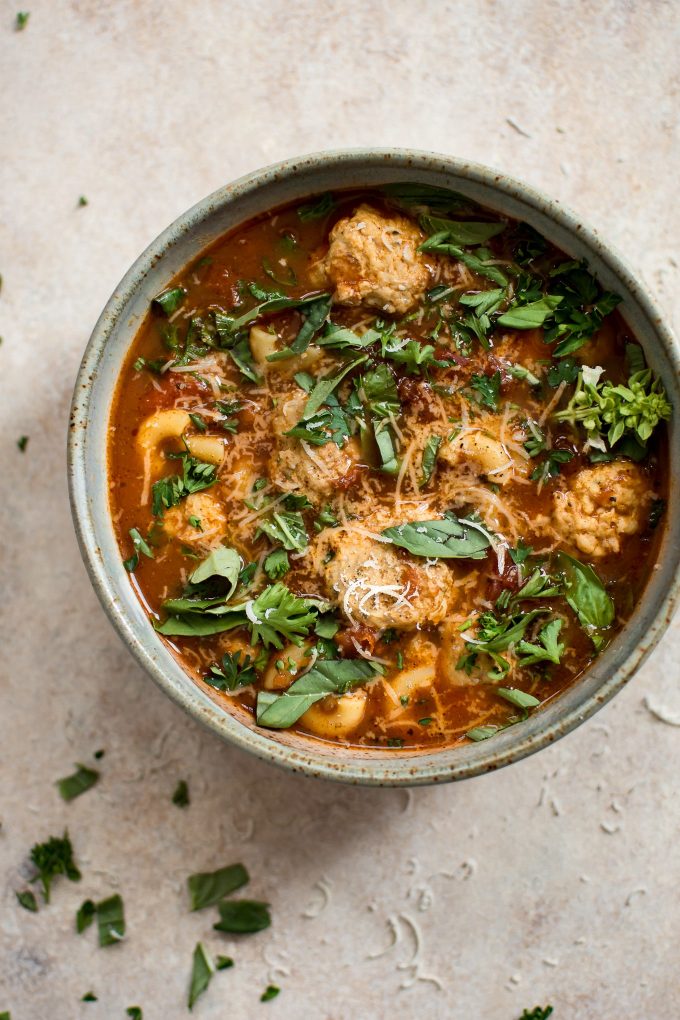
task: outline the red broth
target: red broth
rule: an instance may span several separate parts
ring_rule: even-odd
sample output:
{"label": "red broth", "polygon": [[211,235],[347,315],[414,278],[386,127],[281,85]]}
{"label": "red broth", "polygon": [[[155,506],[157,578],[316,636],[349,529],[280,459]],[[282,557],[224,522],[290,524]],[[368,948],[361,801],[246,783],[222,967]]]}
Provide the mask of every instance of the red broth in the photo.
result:
{"label": "red broth", "polygon": [[[150,309],[123,367],[112,414],[108,470],[111,512],[131,580],[150,617],[185,670],[235,714],[255,714],[265,728],[289,727],[313,738],[382,749],[424,749],[491,737],[498,728],[517,723],[577,680],[628,619],[654,563],[666,490],[666,410],[659,383],[645,375],[642,351],[609,297],[589,274],[525,226],[446,194],[393,194],[345,192],[277,210],[222,238],[185,270]],[[632,376],[637,382],[635,406],[614,391]],[[640,414],[652,423],[650,438],[640,439]],[[205,561],[222,571],[203,578]],[[610,431],[625,418],[619,438]],[[248,312],[269,300],[248,322]]]}

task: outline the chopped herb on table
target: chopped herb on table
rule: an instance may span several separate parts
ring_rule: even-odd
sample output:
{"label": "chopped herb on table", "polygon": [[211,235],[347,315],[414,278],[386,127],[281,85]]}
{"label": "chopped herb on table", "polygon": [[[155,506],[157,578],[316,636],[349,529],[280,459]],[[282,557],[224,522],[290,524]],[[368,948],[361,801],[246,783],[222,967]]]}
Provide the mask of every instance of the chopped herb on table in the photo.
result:
{"label": "chopped herb on table", "polygon": [[43,843],[34,845],[31,851],[31,860],[37,871],[34,881],[39,880],[42,885],[45,903],[49,903],[53,880],[61,874],[71,881],[77,881],[81,880],[81,874],[74,860],[73,848],[68,834],[65,830],[63,837],[52,837]]}
{"label": "chopped herb on table", "polygon": [[120,942],[124,937],[126,928],[124,914],[123,900],[119,894],[114,895],[96,904],[96,914],[98,929],[99,947],[106,947]]}
{"label": "chopped herb on table", "polygon": [[211,872],[192,874],[187,881],[191,911],[202,909],[217,904],[226,896],[244,886],[249,882],[249,875],[245,867],[240,862]]}
{"label": "chopped herb on table", "polygon": [[176,806],[182,808],[186,807],[190,804],[190,800],[188,784],[185,780],[179,780],[172,797],[172,803]]}
{"label": "chopped herb on table", "polygon": [[62,799],[68,802],[76,798],[94,786],[99,781],[99,773],[95,770],[89,768],[79,763],[76,763],[76,772],[68,776],[57,781],[57,785]]}
{"label": "chopped herb on table", "polygon": [[22,907],[30,912],[38,912],[38,904],[34,893],[30,890],[24,890],[16,893],[16,898],[18,902]]}
{"label": "chopped herb on table", "polygon": [[26,11],[21,11],[16,13],[15,27],[17,31],[23,31],[26,27],[28,23],[30,16],[30,12]]}
{"label": "chopped herb on table", "polygon": [[272,1000],[280,994],[280,989],[276,986],[272,985],[268,985],[267,987],[260,997],[260,1001],[264,1002]]}
{"label": "chopped herb on table", "polygon": [[214,967],[203,946],[199,941],[194,950],[192,964],[192,968],[188,998],[188,1007],[191,1011],[194,1005],[197,1000],[208,988],[214,972]]}
{"label": "chopped herb on table", "polygon": [[27,446],[29,442],[29,437],[24,435],[17,440],[17,446],[21,453],[26,451]]}
{"label": "chopped herb on table", "polygon": [[268,904],[260,901],[246,900],[224,900],[218,904],[220,921],[212,926],[215,930],[228,933],[254,933],[268,928],[271,924],[271,918]]}

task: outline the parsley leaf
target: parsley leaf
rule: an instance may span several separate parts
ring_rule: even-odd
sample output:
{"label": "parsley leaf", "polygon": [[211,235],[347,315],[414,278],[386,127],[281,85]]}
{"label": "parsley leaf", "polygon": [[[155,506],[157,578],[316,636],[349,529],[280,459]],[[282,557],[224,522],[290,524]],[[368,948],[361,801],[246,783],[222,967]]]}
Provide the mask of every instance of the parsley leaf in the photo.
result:
{"label": "parsley leaf", "polygon": [[472,374],[470,381],[470,385],[472,389],[476,394],[475,399],[481,406],[485,406],[494,411],[498,409],[498,402],[500,393],[501,379],[500,371],[497,371],[491,376]]}
{"label": "parsley leaf", "polygon": [[115,894],[110,897],[96,904],[99,946],[106,947],[121,941],[124,937],[126,928],[124,914],[124,905],[120,894]]}
{"label": "parsley leaf", "polygon": [[259,523],[258,534],[265,534],[275,543],[280,544],[286,551],[303,551],[308,545],[309,541],[304,520],[300,512],[279,512],[275,509],[269,518],[261,519]]}
{"label": "parsley leaf", "polygon": [[203,490],[214,484],[217,479],[217,470],[214,464],[203,462],[192,456],[187,451],[177,454],[167,454],[172,459],[180,459],[182,463],[182,475],[172,475],[164,477],[153,484],[152,489],[152,512],[155,517],[162,517],[165,510],[177,505],[190,494]]}
{"label": "parsley leaf", "polygon": [[263,565],[264,572],[270,580],[279,580],[287,573],[290,568],[290,563],[287,553],[284,548],[279,548],[270,553],[265,559]]}
{"label": "parsley leaf", "polygon": [[233,691],[240,687],[256,683],[256,674],[251,658],[248,654],[243,655],[240,650],[234,653],[227,652],[222,656],[221,667],[213,663],[204,679],[210,686],[221,691]]}
{"label": "parsley leaf", "polygon": [[191,1011],[195,1003],[200,996],[205,992],[209,985],[214,972],[214,968],[201,942],[198,942],[194,950],[192,962],[192,968],[188,998],[188,1007]]}
{"label": "parsley leaf", "polygon": [[45,902],[49,904],[52,881],[59,875],[64,875],[71,881],[77,881],[81,880],[81,874],[75,863],[73,856],[73,849],[67,830],[62,837],[52,837],[44,843],[34,845],[31,851],[31,860],[37,871],[36,877],[42,884]]}

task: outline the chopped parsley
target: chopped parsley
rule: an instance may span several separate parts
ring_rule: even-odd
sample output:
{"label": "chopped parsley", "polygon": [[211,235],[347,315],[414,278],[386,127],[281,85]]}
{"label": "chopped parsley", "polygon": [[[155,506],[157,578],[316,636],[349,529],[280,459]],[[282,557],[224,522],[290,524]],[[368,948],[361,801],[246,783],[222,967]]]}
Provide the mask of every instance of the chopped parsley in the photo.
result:
{"label": "chopped parsley", "polygon": [[26,28],[28,21],[30,17],[30,12],[26,11],[20,11],[16,13],[15,27],[16,31],[22,31]]}
{"label": "chopped parsley", "polygon": [[29,436],[22,435],[17,441],[17,446],[21,453],[25,452],[29,441]]}
{"label": "chopped parsley", "polygon": [[181,460],[183,474],[166,476],[153,484],[152,489],[152,512],[155,517],[163,517],[164,511],[177,505],[190,494],[203,490],[214,484],[217,479],[217,470],[214,464],[203,462],[186,452],[175,454],[166,454],[168,458]]}
{"label": "chopped parsley", "polygon": [[187,807],[190,803],[189,789],[186,780],[179,780],[174,791],[172,798],[172,803],[179,808]]}
{"label": "chopped parsley", "polygon": [[30,912],[38,912],[38,904],[35,896],[32,890],[27,889],[16,893],[16,898],[19,904],[25,909]]}
{"label": "chopped parsley", "polygon": [[272,1000],[280,994],[280,988],[276,986],[272,985],[268,985],[267,987],[260,997],[260,1001],[264,1002]]}
{"label": "chopped parsley", "polygon": [[34,845],[30,853],[31,860],[37,872],[34,881],[39,880],[42,885],[45,903],[49,903],[53,879],[62,874],[71,881],[77,881],[81,880],[81,874],[74,860],[72,843],[66,830],[62,837],[52,837],[43,843]]}

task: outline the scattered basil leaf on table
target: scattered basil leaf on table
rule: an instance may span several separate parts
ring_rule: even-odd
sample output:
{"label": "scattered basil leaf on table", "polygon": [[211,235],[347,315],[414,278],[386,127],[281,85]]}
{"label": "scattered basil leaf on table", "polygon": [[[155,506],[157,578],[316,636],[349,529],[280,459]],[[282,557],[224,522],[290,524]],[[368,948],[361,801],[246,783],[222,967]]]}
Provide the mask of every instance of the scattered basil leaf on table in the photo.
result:
{"label": "scattered basil leaf on table", "polygon": [[188,1007],[191,1011],[195,1003],[200,996],[205,992],[209,985],[214,972],[214,968],[201,942],[198,942],[195,947],[192,960],[192,968],[188,998]]}
{"label": "scattered basil leaf on table", "polygon": [[217,904],[221,920],[213,926],[215,930],[228,933],[254,933],[268,928],[271,923],[271,918],[268,904],[260,901],[248,900],[225,900]]}
{"label": "scattered basil leaf on table", "polygon": [[245,867],[240,862],[208,873],[199,873],[189,876],[187,882],[190,900],[190,909],[194,911],[216,904],[226,896],[248,883],[249,875]]}
{"label": "scattered basil leaf on table", "polygon": [[76,763],[76,772],[57,781],[57,785],[62,799],[68,802],[76,798],[94,786],[99,781],[99,772],[89,768],[79,763]]}
{"label": "scattered basil leaf on table", "polygon": [[124,914],[124,905],[120,894],[116,894],[96,904],[96,912],[98,931],[99,947],[106,947],[119,942],[124,938],[126,928]]}

